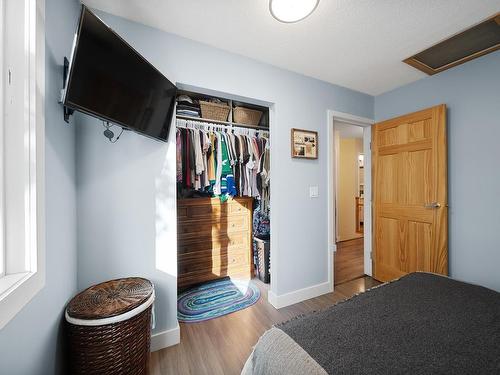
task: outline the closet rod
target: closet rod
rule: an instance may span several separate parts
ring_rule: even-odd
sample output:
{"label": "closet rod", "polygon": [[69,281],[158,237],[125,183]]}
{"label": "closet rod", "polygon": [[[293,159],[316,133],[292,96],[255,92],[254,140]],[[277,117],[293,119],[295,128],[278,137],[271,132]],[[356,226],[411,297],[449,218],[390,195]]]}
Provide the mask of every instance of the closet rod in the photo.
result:
{"label": "closet rod", "polygon": [[212,123],[219,124],[227,126],[242,127],[252,129],[267,131],[269,131],[269,127],[265,127],[253,125],[244,124],[225,121],[214,120],[206,119],[195,117],[180,115],[176,115],[176,119],[188,120]]}
{"label": "closet rod", "polygon": [[250,133],[260,134],[269,136],[269,131],[260,129],[252,128],[247,128],[238,126],[230,125],[224,125],[217,123],[213,123],[206,121],[189,120],[181,119],[176,119],[176,127],[196,129],[216,130],[219,129],[236,130],[244,134],[250,135]]}

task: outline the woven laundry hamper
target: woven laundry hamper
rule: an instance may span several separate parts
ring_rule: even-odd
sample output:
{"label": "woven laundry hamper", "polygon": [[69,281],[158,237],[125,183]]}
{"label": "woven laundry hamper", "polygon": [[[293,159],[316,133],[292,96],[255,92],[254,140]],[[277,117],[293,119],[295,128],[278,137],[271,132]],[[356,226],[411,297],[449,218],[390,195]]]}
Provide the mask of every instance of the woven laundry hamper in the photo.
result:
{"label": "woven laundry hamper", "polygon": [[154,299],[154,287],[150,281],[142,278],[125,278],[105,282],[91,287],[78,294],[69,302],[65,313],[67,329],[69,364],[70,374],[104,374],[108,375],[141,374],[148,374],[149,366],[152,306]]}

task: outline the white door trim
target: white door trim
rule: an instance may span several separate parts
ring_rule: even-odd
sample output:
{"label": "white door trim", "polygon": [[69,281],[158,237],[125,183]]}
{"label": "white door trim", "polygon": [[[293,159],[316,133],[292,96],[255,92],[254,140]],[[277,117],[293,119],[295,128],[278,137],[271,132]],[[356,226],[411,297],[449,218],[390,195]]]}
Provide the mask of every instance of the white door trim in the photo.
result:
{"label": "white door trim", "polygon": [[333,252],[336,251],[336,214],[335,210],[336,184],[336,173],[335,168],[336,162],[335,157],[334,122],[339,121],[353,125],[364,127],[363,137],[363,141],[365,157],[365,201],[364,220],[365,224],[364,251],[364,272],[368,275],[372,275],[370,252],[371,254],[371,168],[371,152],[370,148],[371,134],[371,126],[376,122],[371,119],[337,111],[327,110],[327,133],[328,161],[327,165],[328,187],[328,227],[329,281],[333,284]]}

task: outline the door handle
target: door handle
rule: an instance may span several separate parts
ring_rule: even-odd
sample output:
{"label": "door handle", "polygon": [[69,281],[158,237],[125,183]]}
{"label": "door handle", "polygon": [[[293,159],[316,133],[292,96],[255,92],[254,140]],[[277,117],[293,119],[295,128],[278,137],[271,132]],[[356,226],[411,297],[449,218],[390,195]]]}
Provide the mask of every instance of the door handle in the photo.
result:
{"label": "door handle", "polygon": [[426,204],[423,206],[427,209],[436,209],[441,207],[441,204],[438,202],[434,202]]}

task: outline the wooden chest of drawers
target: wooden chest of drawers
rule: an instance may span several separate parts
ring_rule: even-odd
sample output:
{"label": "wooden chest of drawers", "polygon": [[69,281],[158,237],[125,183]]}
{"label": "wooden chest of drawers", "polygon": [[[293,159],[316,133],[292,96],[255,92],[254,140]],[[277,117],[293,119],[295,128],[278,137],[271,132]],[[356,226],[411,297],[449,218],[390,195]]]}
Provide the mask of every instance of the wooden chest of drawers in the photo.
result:
{"label": "wooden chest of drawers", "polygon": [[253,261],[251,253],[252,237],[252,198],[241,197],[223,203],[217,198],[204,198],[182,199],[177,201],[178,235],[178,288],[184,288],[190,285],[227,276],[247,279],[252,277],[253,269]]}

